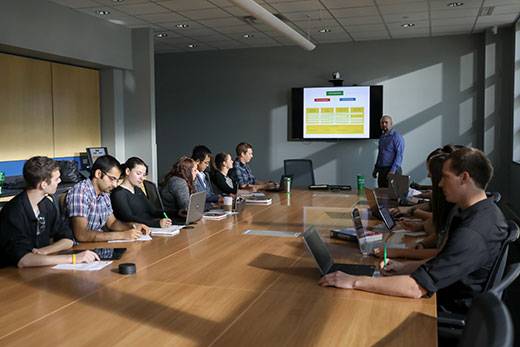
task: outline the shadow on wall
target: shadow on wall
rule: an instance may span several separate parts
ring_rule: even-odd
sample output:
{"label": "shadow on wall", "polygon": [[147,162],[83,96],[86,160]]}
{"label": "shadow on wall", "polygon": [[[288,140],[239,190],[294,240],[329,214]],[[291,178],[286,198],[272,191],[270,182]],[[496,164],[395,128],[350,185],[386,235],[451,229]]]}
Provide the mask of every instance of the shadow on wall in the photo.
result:
{"label": "shadow on wall", "polygon": [[[313,159],[317,182],[353,184],[357,174],[366,175],[367,185],[374,184],[370,177],[376,156],[377,140],[354,140],[335,142],[287,141],[287,128],[289,92],[292,87],[326,85],[330,71],[340,71],[351,83],[384,85],[384,113],[392,115],[397,129],[405,136],[406,146],[403,170],[419,182],[426,179],[424,160],[429,152],[440,145],[448,143],[481,146],[482,97],[479,93],[479,70],[482,65],[481,35],[422,39],[394,40],[345,44],[323,45],[311,53],[302,54],[297,48],[288,47],[181,54],[163,54],[156,57],[158,152],[160,172],[164,174],[175,158],[189,151],[194,144],[205,143],[216,153],[222,151],[232,152],[237,142],[246,141],[253,144],[255,157],[251,165],[257,177],[277,180],[282,172],[284,159],[303,158]],[[199,78],[205,83],[195,85]]]}

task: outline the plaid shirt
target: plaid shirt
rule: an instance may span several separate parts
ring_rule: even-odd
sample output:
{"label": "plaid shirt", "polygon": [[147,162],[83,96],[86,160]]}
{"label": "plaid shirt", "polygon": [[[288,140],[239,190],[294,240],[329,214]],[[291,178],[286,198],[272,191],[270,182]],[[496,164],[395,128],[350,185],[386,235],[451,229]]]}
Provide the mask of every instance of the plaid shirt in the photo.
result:
{"label": "plaid shirt", "polygon": [[251,184],[256,184],[256,179],[251,170],[249,166],[240,162],[237,158],[234,162],[233,168],[229,175],[238,186],[246,185]]}
{"label": "plaid shirt", "polygon": [[91,180],[90,179],[86,179],[73,186],[73,188],[67,193],[66,197],[67,213],[68,217],[83,217],[87,218],[88,224],[88,229],[95,231],[102,231],[109,217],[113,212],[109,194],[103,193],[97,196]]}

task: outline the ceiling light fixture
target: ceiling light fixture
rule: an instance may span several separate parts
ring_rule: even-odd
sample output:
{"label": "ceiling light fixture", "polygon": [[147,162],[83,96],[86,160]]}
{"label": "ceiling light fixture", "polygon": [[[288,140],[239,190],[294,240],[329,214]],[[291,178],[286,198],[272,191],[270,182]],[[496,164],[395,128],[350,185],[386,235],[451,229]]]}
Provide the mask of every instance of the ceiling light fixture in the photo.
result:
{"label": "ceiling light fixture", "polygon": [[404,23],[406,24],[402,24],[401,27],[406,28],[410,28],[415,26],[415,24],[413,23]]}
{"label": "ceiling light fixture", "polygon": [[158,33],[154,36],[157,38],[164,38],[168,36],[168,34],[164,32],[160,32],[162,33]]}
{"label": "ceiling light fixture", "polygon": [[96,10],[95,13],[99,15],[106,15],[110,14],[110,11],[104,10]]}
{"label": "ceiling light fixture", "polygon": [[318,31],[321,33],[330,33],[331,31],[331,29],[327,28],[323,28]]}
{"label": "ceiling light fixture", "polygon": [[126,0],[111,0],[115,3],[119,3],[124,1]]}
{"label": "ceiling light fixture", "polygon": [[313,43],[268,11],[253,0],[229,0],[233,3],[256,18],[262,21],[267,25],[277,31],[283,34],[293,42],[307,50],[311,51],[316,47]]}
{"label": "ceiling light fixture", "polygon": [[462,2],[451,2],[446,5],[449,7],[453,7],[451,8],[463,6],[465,4]]}
{"label": "ceiling light fixture", "polygon": [[198,46],[195,44],[188,44],[187,47],[190,48],[195,48]]}
{"label": "ceiling light fixture", "polygon": [[176,24],[175,27],[177,28],[184,29],[189,27],[189,24]]}
{"label": "ceiling light fixture", "polygon": [[243,37],[246,38],[252,38],[255,36],[252,34],[244,34]]}

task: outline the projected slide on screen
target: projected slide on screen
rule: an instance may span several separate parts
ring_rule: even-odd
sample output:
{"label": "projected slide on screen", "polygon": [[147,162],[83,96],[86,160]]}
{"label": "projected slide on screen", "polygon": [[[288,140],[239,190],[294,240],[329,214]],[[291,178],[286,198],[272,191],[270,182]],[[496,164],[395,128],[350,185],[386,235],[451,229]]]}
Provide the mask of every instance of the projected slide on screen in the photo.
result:
{"label": "projected slide on screen", "polygon": [[364,86],[362,87],[336,87],[304,88],[303,94],[304,108],[304,121],[303,126],[304,134],[303,138],[369,138],[370,100],[370,86]]}

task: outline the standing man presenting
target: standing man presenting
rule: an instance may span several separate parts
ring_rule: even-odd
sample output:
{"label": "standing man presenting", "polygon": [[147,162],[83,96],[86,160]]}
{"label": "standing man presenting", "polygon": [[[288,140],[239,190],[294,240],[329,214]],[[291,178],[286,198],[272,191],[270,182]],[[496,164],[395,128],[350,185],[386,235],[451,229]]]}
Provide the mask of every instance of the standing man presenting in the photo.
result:
{"label": "standing man presenting", "polygon": [[403,136],[393,129],[393,123],[392,118],[388,115],[384,115],[380,121],[380,125],[382,132],[379,143],[377,160],[372,174],[374,178],[378,177],[378,187],[388,187],[388,183],[387,176],[389,173],[394,174],[402,174],[401,167],[405,145]]}

